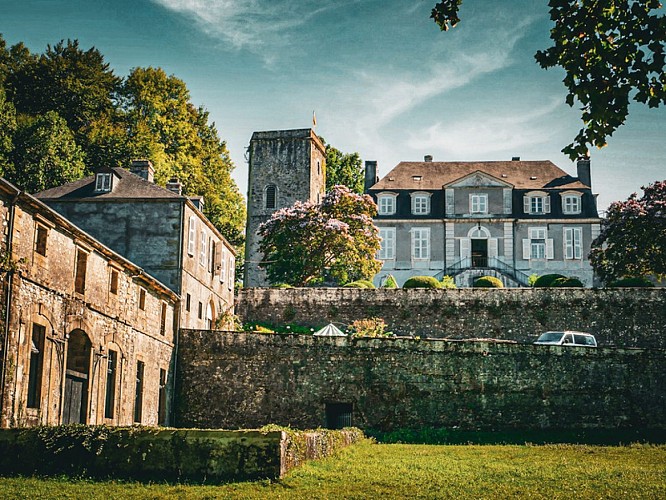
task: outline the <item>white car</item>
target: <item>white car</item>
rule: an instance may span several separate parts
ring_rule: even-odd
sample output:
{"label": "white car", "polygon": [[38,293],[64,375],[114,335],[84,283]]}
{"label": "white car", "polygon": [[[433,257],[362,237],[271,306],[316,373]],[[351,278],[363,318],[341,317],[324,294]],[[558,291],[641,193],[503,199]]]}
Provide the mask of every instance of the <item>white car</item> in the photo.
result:
{"label": "white car", "polygon": [[586,333],[574,331],[550,331],[542,334],[534,344],[539,345],[557,345],[572,346],[597,347],[597,343],[595,338],[593,335]]}

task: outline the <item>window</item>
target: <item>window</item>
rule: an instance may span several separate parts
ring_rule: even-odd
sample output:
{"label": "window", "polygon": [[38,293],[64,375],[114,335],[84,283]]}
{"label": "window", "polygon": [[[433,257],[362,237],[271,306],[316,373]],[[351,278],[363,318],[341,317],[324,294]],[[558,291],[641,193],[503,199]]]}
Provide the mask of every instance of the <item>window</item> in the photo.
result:
{"label": "window", "polygon": [[43,256],[46,256],[47,246],[48,229],[40,224],[36,224],[35,241],[35,252]]}
{"label": "window", "polygon": [[196,240],[195,242],[196,236],[196,220],[194,216],[190,216],[189,221],[188,246],[188,256],[194,256],[195,250]]}
{"label": "window", "polygon": [[216,244],[214,240],[210,236],[209,241],[209,254],[208,258],[209,264],[209,271],[213,276],[215,273],[215,260]]}
{"label": "window", "polygon": [[140,288],[139,293],[139,307],[141,310],[145,310],[146,293],[146,289]]}
{"label": "window", "polygon": [[273,209],[277,208],[277,186],[270,184],[265,189],[265,209]]}
{"label": "window", "polygon": [[119,277],[118,273],[115,269],[111,269],[110,274],[110,285],[109,289],[110,293],[115,294],[119,293],[118,292],[118,281]]}
{"label": "window", "polygon": [[232,256],[229,256],[228,263],[229,272],[228,270],[229,278],[227,284],[228,290],[232,290],[234,286],[234,276],[235,272],[234,265],[234,260]]}
{"label": "window", "polygon": [[105,402],[105,418],[110,419],[114,418],[115,408],[115,392],[116,384],[117,362],[117,352],[109,349],[107,359],[106,387]]}
{"label": "window", "polygon": [[112,185],[112,173],[97,173],[96,176],[96,183],[95,192],[107,192],[111,191]]}
{"label": "window", "polygon": [[550,213],[550,199],[548,194],[541,192],[536,192],[532,193],[527,193],[524,197],[524,212],[527,214],[541,214]]}
{"label": "window", "polygon": [[87,258],[88,254],[80,249],[77,249],[76,259],[75,274],[75,292],[80,294],[84,294],[85,290],[86,273],[87,265]]}
{"label": "window", "polygon": [[426,193],[413,193],[412,196],[412,213],[416,215],[424,215],[430,213],[430,195]]}
{"label": "window", "polygon": [[206,243],[206,236],[205,232],[202,231],[200,235],[200,248],[199,263],[200,265],[205,267],[207,259],[206,254],[207,250]]}
{"label": "window", "polygon": [[582,229],[577,227],[575,228],[564,228],[564,258],[571,260],[578,260],[582,259]]}
{"label": "window", "polygon": [[341,429],[352,426],[353,407],[351,403],[325,403],[325,412],[326,416],[325,420],[327,429]]}
{"label": "window", "polygon": [[469,196],[470,214],[488,214],[488,194],[470,194]]}
{"label": "window", "polygon": [[144,377],[145,363],[142,361],[137,361],[136,382],[135,394],[134,417],[134,423],[141,423],[142,417],[143,389],[144,381]]}
{"label": "window", "polygon": [[379,251],[378,258],[382,260],[390,260],[395,259],[395,240],[396,232],[395,228],[379,228],[379,235],[381,239],[381,246]]}
{"label": "window", "polygon": [[563,199],[562,206],[564,214],[581,214],[581,196],[577,194],[564,194]]}
{"label": "window", "polygon": [[158,425],[163,426],[167,424],[166,400],[167,396],[166,392],[167,378],[167,373],[165,369],[160,369],[159,387],[158,404]]}
{"label": "window", "polygon": [[226,278],[226,259],[224,255],[225,254],[222,254],[220,272],[220,282],[224,282]]}
{"label": "window", "polygon": [[30,358],[29,371],[27,408],[40,408],[44,354],[44,347],[46,330],[44,326],[37,324],[33,324],[30,349]]}
{"label": "window", "polygon": [[200,301],[198,304],[198,318],[201,319],[202,319],[203,315],[203,305]]}
{"label": "window", "polygon": [[161,303],[160,325],[160,333],[163,337],[165,335],[166,327],[167,306],[168,305],[164,302]]}
{"label": "window", "polygon": [[396,195],[392,194],[378,195],[378,215],[388,215],[395,214],[396,210]]}
{"label": "window", "polygon": [[188,292],[186,295],[186,311],[188,311],[188,313],[191,309],[191,296]]}
{"label": "window", "polygon": [[553,240],[547,238],[547,231],[546,227],[532,227],[528,229],[528,238],[523,240],[523,258],[527,260],[532,259],[553,259]]}
{"label": "window", "polygon": [[411,230],[412,254],[412,258],[416,260],[426,260],[430,258],[429,252],[430,238],[430,228],[414,228]]}

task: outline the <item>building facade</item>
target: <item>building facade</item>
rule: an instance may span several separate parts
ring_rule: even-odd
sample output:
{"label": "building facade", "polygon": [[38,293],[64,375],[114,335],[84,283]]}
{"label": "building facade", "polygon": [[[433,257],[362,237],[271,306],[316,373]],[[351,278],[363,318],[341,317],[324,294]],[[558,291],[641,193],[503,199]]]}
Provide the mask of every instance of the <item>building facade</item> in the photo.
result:
{"label": "building facade", "polygon": [[233,310],[235,271],[235,250],[203,214],[203,199],[199,197],[192,198],[182,195],[182,185],[174,178],[163,188],[153,183],[153,168],[148,160],[134,161],[130,171],[122,168],[99,168],[89,177],[39,193],[35,196],[71,221],[166,285],[181,298],[179,325],[183,328],[211,329],[222,322]]}
{"label": "building facade", "polygon": [[261,267],[262,256],[259,251],[259,237],[257,233],[260,224],[268,220],[276,210],[291,206],[297,201],[319,203],[325,192],[325,147],[319,138],[312,129],[254,132],[249,147],[248,201],[247,212],[244,287],[259,287],[268,285],[265,272]]}
{"label": "building facade", "polygon": [[[374,223],[379,227],[382,244],[378,257],[383,261],[382,271],[374,278],[378,285],[391,273],[401,286],[410,276],[429,275],[440,279],[446,275],[452,276],[459,287],[470,286],[475,278],[482,275],[493,275],[501,279],[506,286],[526,286],[530,275],[555,273],[578,278],[587,286],[593,286],[594,276],[588,259],[591,243],[599,234],[600,225],[595,196],[591,191],[590,158],[581,158],[577,163],[578,177],[572,177],[549,161],[522,161],[518,158],[508,161],[480,162],[433,162],[429,155],[421,162],[402,162],[384,177],[366,188],[378,204],[378,215]],[[366,162],[366,181],[375,179],[376,162]]]}
{"label": "building facade", "polygon": [[20,191],[4,180],[0,180],[0,212],[5,228],[1,242],[2,262],[1,266],[3,317],[0,366],[0,427],[7,427],[77,423],[119,425],[143,424],[148,425],[169,425],[173,377],[173,357],[176,338],[178,295],[131,262],[99,242],[33,197]]}

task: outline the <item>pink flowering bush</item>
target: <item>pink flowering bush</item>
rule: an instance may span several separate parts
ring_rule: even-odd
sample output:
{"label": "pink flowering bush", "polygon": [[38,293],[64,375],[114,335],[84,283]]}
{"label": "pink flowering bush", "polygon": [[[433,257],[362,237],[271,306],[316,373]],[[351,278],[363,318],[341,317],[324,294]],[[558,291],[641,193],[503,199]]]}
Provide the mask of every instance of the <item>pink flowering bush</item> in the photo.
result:
{"label": "pink flowering bush", "polygon": [[292,206],[275,211],[271,218],[259,227],[259,234],[262,238],[260,245],[265,269],[270,283],[285,283],[296,286],[303,286],[329,278],[340,284],[361,279],[369,279],[380,270],[382,264],[374,257],[379,249],[380,239],[372,218],[376,213],[376,206],[371,197],[354,193],[345,186],[334,186],[320,204],[297,202]]}
{"label": "pink flowering bush", "polygon": [[643,188],[644,194],[640,199],[636,193],[631,195],[627,201],[612,203],[603,221],[600,235],[593,243],[590,258],[594,270],[606,283],[627,276],[636,276],[655,275],[660,278],[666,276],[666,181],[658,181]]}

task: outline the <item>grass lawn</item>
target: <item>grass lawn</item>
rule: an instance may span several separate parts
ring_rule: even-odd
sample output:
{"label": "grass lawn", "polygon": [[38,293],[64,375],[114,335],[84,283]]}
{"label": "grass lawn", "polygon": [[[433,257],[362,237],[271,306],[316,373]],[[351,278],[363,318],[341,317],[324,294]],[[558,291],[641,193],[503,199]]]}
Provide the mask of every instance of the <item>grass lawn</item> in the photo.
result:
{"label": "grass lawn", "polygon": [[666,498],[666,446],[635,445],[624,447],[604,447],[571,445],[515,446],[476,445],[456,446],[379,444],[366,441],[340,452],[337,456],[308,464],[291,472],[286,478],[277,482],[236,483],[218,486],[200,486],[80,481],[62,479],[0,478],[0,498],[69,498],[92,499],[168,498],[301,498],[305,499],[320,498],[501,498],[514,497],[547,498]]}

